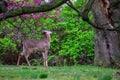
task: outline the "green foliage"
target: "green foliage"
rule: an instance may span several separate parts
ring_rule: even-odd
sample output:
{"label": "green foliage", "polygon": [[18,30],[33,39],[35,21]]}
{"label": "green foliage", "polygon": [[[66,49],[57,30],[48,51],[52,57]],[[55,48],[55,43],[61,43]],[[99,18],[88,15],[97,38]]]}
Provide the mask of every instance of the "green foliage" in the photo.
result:
{"label": "green foliage", "polygon": [[[68,6],[67,7],[66,5],[61,8],[57,10],[54,10],[50,12],[44,13],[44,15],[39,17],[38,19],[34,19],[29,17],[24,20],[23,20],[19,18],[15,19],[9,19],[9,20],[12,24],[8,23],[10,22],[5,21],[2,23],[1,23],[2,25],[6,24],[5,26],[1,26],[0,33],[3,33],[1,32],[7,29],[12,30],[14,31],[10,33],[5,36],[7,40],[6,42],[3,37],[0,42],[2,47],[0,49],[0,56],[3,52],[4,53],[9,50],[16,50],[16,46],[19,52],[21,48],[21,42],[22,38],[28,39],[27,38],[39,39],[42,37],[41,32],[42,29],[45,29],[52,30],[53,33],[51,39],[51,50],[50,48],[48,59],[51,63],[54,62],[57,64],[61,64],[65,65],[69,62],[74,64],[80,63],[79,60],[80,57],[84,58],[85,57],[90,58],[94,56],[94,43],[93,45],[94,38],[93,40],[94,33],[93,29],[90,26],[90,25],[85,22],[79,17],[78,18],[78,14]],[[82,7],[83,9],[86,2],[86,0],[78,0],[78,1],[74,3],[75,7],[79,8],[79,10],[82,10]],[[39,64],[40,62],[36,60],[33,61],[35,65]],[[92,18],[92,17],[90,13],[89,16],[91,20]],[[54,15],[58,17],[52,17],[52,18],[49,16],[55,16]],[[31,2],[34,0],[28,0]],[[22,27],[17,27],[20,26]],[[83,55],[85,56],[82,56]]]}
{"label": "green foliage", "polygon": [[112,76],[111,75],[107,75],[105,76],[101,79],[99,80],[112,80]]}
{"label": "green foliage", "polygon": [[66,30],[64,34],[67,34],[63,40],[62,39],[62,44],[60,52],[59,50],[59,55],[68,55],[74,58],[76,58],[81,54],[86,54],[88,56],[93,56],[93,31],[87,31],[77,30],[79,29],[75,30],[75,28],[71,30],[67,29],[69,30]]}
{"label": "green foliage", "polygon": [[[54,52],[58,53],[58,57],[65,56],[69,57],[72,62],[73,59],[74,63],[76,63],[78,62],[78,58],[82,55],[84,55],[83,59],[85,56],[89,58],[89,57],[93,57],[94,55],[94,42],[93,44],[94,38],[94,33],[93,29],[91,29],[90,25],[89,25],[86,23],[80,18],[81,19],[76,18],[77,14],[74,10],[73,12],[68,6],[64,8],[63,7],[62,13],[63,14],[59,15],[59,19],[57,20],[60,21],[56,23],[57,29],[56,27],[57,32],[54,32],[53,37],[52,35],[51,47],[53,51]],[[66,57],[65,60],[62,61],[66,61]]]}
{"label": "green foliage", "polygon": [[49,77],[48,76],[48,74],[44,74],[46,73],[42,74],[38,77],[42,79]]}
{"label": "green foliage", "polygon": [[16,49],[16,45],[11,39],[7,38],[0,38],[0,48],[1,54],[0,55],[2,55],[6,53],[6,52],[10,50],[14,51],[18,50]]}

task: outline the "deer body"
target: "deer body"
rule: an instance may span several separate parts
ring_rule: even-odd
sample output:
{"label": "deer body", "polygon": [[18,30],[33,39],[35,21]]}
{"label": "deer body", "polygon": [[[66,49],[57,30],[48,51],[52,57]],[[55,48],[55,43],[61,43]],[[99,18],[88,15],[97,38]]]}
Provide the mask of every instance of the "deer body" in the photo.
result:
{"label": "deer body", "polygon": [[53,32],[49,31],[46,31],[45,29],[44,34],[45,32],[45,38],[40,40],[36,40],[32,39],[25,40],[22,42],[23,46],[23,51],[19,54],[17,64],[18,66],[20,61],[21,56],[25,56],[25,58],[29,66],[31,66],[30,62],[29,62],[28,58],[33,51],[34,50],[41,51],[43,55],[44,62],[44,66],[47,67],[48,67],[47,55],[50,48],[50,34]]}
{"label": "deer body", "polygon": [[[45,51],[45,49],[49,50],[50,46],[50,45],[49,41],[42,39],[44,40],[40,40],[28,39],[30,40],[26,40],[23,42],[25,49],[30,49],[41,51]],[[42,45],[42,46],[41,47],[41,45]],[[27,50],[25,50],[25,51],[26,51]]]}

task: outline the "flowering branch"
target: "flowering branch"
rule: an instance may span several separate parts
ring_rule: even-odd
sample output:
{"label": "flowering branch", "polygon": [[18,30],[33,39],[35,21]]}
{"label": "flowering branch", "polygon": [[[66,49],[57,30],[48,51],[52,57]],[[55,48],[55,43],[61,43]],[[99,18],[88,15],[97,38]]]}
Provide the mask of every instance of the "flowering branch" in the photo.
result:
{"label": "flowering branch", "polygon": [[13,9],[2,14],[2,16],[0,16],[0,21],[5,19],[13,17],[24,14],[28,14],[32,13],[43,12],[49,11],[56,8],[57,7],[67,2],[68,1],[70,0],[54,0],[54,1],[48,4],[46,4],[38,6],[24,6],[19,8]]}

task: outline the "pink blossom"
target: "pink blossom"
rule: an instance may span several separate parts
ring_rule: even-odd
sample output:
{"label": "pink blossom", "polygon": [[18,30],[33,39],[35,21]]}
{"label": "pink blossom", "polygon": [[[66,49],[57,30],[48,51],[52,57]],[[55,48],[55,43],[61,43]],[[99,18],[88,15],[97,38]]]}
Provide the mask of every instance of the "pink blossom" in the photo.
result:
{"label": "pink blossom", "polygon": [[0,15],[4,20],[5,16],[3,13],[0,13]]}
{"label": "pink blossom", "polygon": [[33,13],[31,14],[32,18],[37,19],[38,17],[34,14]]}
{"label": "pink blossom", "polygon": [[40,12],[39,15],[42,16],[43,16],[43,12]]}
{"label": "pink blossom", "polygon": [[27,17],[27,14],[23,14],[22,17],[25,18]]}
{"label": "pink blossom", "polygon": [[39,5],[41,5],[42,1],[43,0],[34,0],[34,4]]}
{"label": "pink blossom", "polygon": [[28,2],[28,0],[23,0],[26,2]]}

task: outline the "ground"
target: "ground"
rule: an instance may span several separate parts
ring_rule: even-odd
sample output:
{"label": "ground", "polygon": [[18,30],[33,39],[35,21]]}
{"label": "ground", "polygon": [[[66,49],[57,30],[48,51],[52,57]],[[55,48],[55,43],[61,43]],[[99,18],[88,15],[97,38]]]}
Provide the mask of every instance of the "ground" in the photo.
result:
{"label": "ground", "polygon": [[118,76],[114,76],[115,73],[120,71],[117,69],[104,68],[100,67],[90,66],[86,65],[70,66],[66,66],[56,67],[58,66],[50,67],[46,68],[42,66],[33,66],[31,67],[27,66],[23,66],[7,65],[0,65],[0,80],[120,80],[120,77]]}

